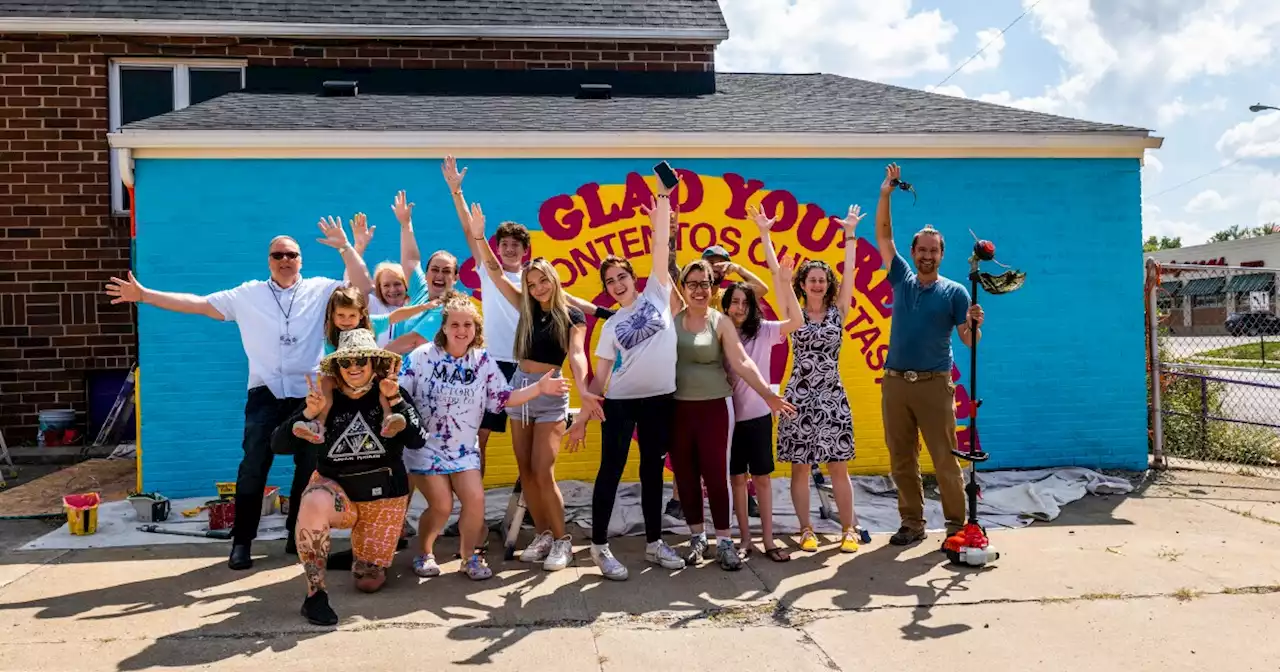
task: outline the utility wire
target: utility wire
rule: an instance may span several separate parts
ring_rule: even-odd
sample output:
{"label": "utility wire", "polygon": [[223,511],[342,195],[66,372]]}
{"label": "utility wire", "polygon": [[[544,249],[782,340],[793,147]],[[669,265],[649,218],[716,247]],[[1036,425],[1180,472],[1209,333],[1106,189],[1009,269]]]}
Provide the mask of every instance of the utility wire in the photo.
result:
{"label": "utility wire", "polygon": [[1037,0],[1032,5],[1000,31],[1000,33],[986,43],[945,78],[933,88],[940,87],[961,71],[966,66],[973,60],[983,53],[987,48],[997,40],[1003,37],[1006,32],[1015,25],[1033,9],[1040,4],[1044,0]]}
{"label": "utility wire", "polygon": [[1142,200],[1148,201],[1186,186],[1203,178],[1231,167],[1243,160],[1241,157],[1237,159],[1192,178],[1155,194],[1147,197]]}

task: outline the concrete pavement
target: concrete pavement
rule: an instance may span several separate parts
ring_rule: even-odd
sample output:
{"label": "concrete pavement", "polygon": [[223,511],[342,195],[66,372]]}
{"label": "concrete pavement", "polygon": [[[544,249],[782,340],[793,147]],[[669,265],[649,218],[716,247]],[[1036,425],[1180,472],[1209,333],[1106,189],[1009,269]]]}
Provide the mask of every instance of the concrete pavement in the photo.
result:
{"label": "concrete pavement", "polygon": [[[426,581],[411,575],[407,553],[397,557],[393,581],[377,596],[355,593],[346,575],[331,576],[331,599],[343,621],[336,631],[310,627],[297,614],[303,587],[298,568],[281,555],[281,543],[264,544],[254,572],[231,573],[221,546],[3,554],[0,570],[0,670],[136,670],[156,667],[229,670],[402,669],[409,665],[483,665],[492,670],[646,670],[683,666],[770,670],[1082,669],[1090,663],[1140,670],[1274,669],[1280,641],[1254,634],[1274,631],[1280,611],[1280,526],[1280,481],[1185,472],[1172,472],[1128,497],[1086,498],[1053,523],[991,534],[1005,555],[995,567],[981,570],[949,568],[936,548],[939,537],[905,550],[888,546],[883,535],[855,554],[840,554],[831,538],[817,554],[794,552],[792,563],[775,564],[756,554],[741,573],[725,573],[713,564],[675,572],[644,566],[640,540],[615,540],[615,551],[633,570],[629,582],[605,582],[590,562],[579,538],[577,565],[556,574],[494,559],[496,577],[478,584],[450,572]],[[442,543],[437,556],[448,557],[452,550]]]}

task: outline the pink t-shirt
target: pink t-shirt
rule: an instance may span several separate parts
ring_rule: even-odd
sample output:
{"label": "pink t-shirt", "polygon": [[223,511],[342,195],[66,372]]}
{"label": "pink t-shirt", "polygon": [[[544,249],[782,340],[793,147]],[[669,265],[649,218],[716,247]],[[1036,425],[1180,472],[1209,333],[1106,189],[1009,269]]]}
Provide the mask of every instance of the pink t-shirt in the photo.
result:
{"label": "pink t-shirt", "polygon": [[[783,322],[761,320],[755,339],[743,340],[743,345],[748,356],[752,359],[763,376],[768,380],[771,368],[771,358],[773,347],[784,341],[780,328]],[[733,387],[733,399],[736,422],[757,418],[771,413],[770,409],[761,396],[730,369],[728,375]]]}

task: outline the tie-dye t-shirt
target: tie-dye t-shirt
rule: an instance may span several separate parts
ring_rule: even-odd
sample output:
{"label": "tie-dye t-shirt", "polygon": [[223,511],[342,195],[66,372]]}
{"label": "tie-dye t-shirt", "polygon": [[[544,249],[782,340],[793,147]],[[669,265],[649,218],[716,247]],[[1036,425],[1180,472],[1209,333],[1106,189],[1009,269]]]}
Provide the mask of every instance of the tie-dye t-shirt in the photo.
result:
{"label": "tie-dye t-shirt", "polygon": [[644,289],[629,307],[621,308],[605,322],[595,349],[595,357],[617,362],[604,396],[613,399],[634,399],[673,393],[676,387],[675,377],[676,361],[676,337],[670,307],[670,290],[659,281],[659,273],[665,279],[665,269],[661,269],[649,278]]}
{"label": "tie-dye t-shirt", "polygon": [[481,469],[477,435],[485,412],[498,413],[503,411],[511,389],[496,361],[485,349],[471,349],[464,357],[456,358],[433,343],[428,343],[411,352],[400,382],[421,417],[426,444],[423,450],[405,452],[405,464],[412,474],[448,474]]}

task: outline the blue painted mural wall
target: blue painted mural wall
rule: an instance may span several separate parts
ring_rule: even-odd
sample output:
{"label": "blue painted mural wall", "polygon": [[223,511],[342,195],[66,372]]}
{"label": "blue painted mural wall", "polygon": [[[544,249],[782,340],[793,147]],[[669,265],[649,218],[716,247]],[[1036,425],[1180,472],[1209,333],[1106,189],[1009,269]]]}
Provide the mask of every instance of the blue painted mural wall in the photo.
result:
{"label": "blue painted mural wall", "polygon": [[[997,243],[999,258],[1028,272],[1026,288],[1003,297],[981,296],[988,315],[980,350],[981,442],[993,456],[986,468],[1062,466],[1142,469],[1146,466],[1145,373],[1141,309],[1139,160],[1135,159],[953,159],[898,161],[920,194],[914,207],[908,194],[894,196],[894,221],[899,249],[906,250],[912,232],[930,223],[946,234],[948,245],[941,273],[963,281],[972,230]],[[415,228],[424,255],[441,246],[469,258],[437,160],[238,160],[138,159],[136,275],[148,288],[204,294],[267,276],[265,251],[270,237],[286,233],[301,240],[305,274],[341,277],[342,267],[336,252],[315,242],[319,217],[365,212],[378,231],[366,258],[370,267],[384,259],[399,259],[398,229],[389,207],[396,189],[404,188],[415,203]],[[139,307],[144,486],[175,497],[211,494],[214,481],[234,480],[240,455],[247,366],[235,324]],[[466,197],[481,202],[493,223],[510,218],[537,229],[540,205],[553,196],[572,193],[585,183],[622,184],[630,171],[648,175],[655,160],[467,160]],[[887,157],[882,160],[672,160],[677,167],[708,175],[740,174],[840,216],[854,202],[873,212]],[[278,459],[270,483],[287,487],[290,464]],[[956,340],[955,347],[963,384],[968,382],[968,351]],[[858,233],[874,241],[873,216],[867,216]]]}

